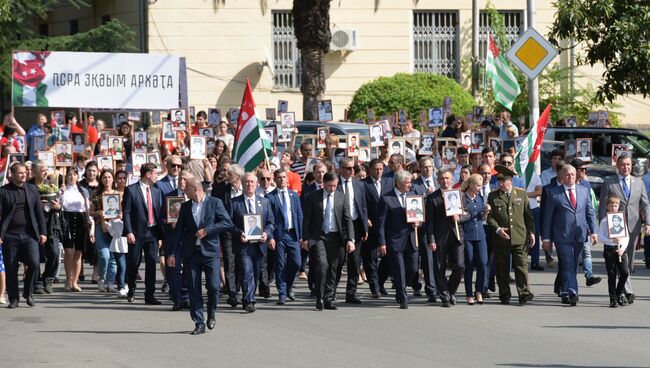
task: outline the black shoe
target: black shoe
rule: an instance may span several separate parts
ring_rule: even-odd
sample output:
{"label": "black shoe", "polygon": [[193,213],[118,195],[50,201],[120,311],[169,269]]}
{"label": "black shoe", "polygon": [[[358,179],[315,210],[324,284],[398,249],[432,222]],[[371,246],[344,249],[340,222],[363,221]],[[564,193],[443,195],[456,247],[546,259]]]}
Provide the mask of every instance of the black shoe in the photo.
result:
{"label": "black shoe", "polygon": [[441,302],[442,302],[441,306],[447,308],[451,307],[450,306],[449,300],[445,299],[442,299]]}
{"label": "black shoe", "polygon": [[421,290],[414,290],[413,295],[415,297],[420,297],[422,295]]}
{"label": "black shoe", "polygon": [[278,305],[284,305],[286,301],[285,297],[282,296],[281,295],[276,303]]}
{"label": "black shoe", "polygon": [[127,294],[127,302],[132,303],[135,301],[135,297],[134,292],[130,291]]}
{"label": "black shoe", "polygon": [[26,302],[27,305],[31,307],[35,306],[35,301],[33,297],[34,296],[28,296],[30,297],[22,296],[25,298]]}
{"label": "black shoe", "polygon": [[216,322],[215,317],[213,316],[211,317],[209,317],[207,323],[207,328],[211,330],[214,329]]}
{"label": "black shoe", "polygon": [[591,277],[586,279],[586,286],[591,286],[600,283],[602,279],[600,278],[602,277]]}
{"label": "black shoe", "polygon": [[456,299],[454,295],[451,295],[449,301],[451,304],[452,305],[456,305]]}
{"label": "black shoe", "polygon": [[483,294],[483,298],[486,299],[490,299],[491,297],[491,293],[488,291],[484,291]]}
{"label": "black shoe", "polygon": [[35,290],[34,288],[33,294],[41,295],[45,294],[45,290],[42,288],[36,288]]}
{"label": "black shoe", "polygon": [[379,292],[380,294],[384,296],[388,296],[389,295],[386,289],[384,288],[386,287],[380,287]]}
{"label": "black shoe", "polygon": [[610,303],[609,307],[612,308],[616,308],[618,307],[617,298],[611,298],[610,296]]}
{"label": "black shoe", "polygon": [[323,309],[324,308],[322,299],[317,299],[316,304],[316,305],[315,309],[319,311],[322,311]]}
{"label": "black shoe", "polygon": [[150,297],[152,298],[146,298],[145,300],[145,304],[148,305],[160,305],[163,303],[159,301],[159,300],[154,297]]}
{"label": "black shoe", "polygon": [[437,301],[437,299],[435,295],[431,295],[429,296],[427,301],[430,303],[436,303]]}
{"label": "black shoe", "polygon": [[570,303],[570,301],[568,297],[562,297],[561,303],[564,304],[565,304],[569,305]]}
{"label": "black shoe", "polygon": [[579,297],[576,295],[570,295],[569,297],[569,301],[571,306],[576,306],[578,301],[579,301]]}
{"label": "black shoe", "polygon": [[646,269],[650,269],[650,259],[646,259],[645,264]]}
{"label": "black shoe", "polygon": [[533,300],[534,296],[535,295],[531,293],[523,296],[519,296],[519,304],[521,304],[523,305]]}
{"label": "black shoe", "polygon": [[183,309],[188,310],[190,309],[190,303],[186,301],[184,302],[182,302],[181,305]]}
{"label": "black shoe", "polygon": [[408,309],[408,303],[406,302],[401,302],[400,305],[400,309]]}
{"label": "black shoe", "polygon": [[362,302],[357,296],[353,295],[346,297],[345,303],[350,304],[362,304]]}
{"label": "black shoe", "polygon": [[248,313],[252,313],[256,311],[256,309],[255,305],[251,303],[246,305],[245,310]]}
{"label": "black shoe", "polygon": [[375,292],[376,293],[372,293],[371,296],[371,298],[375,299],[379,299],[380,298],[380,294]]}
{"label": "black shoe", "polygon": [[531,270],[538,271],[544,271],[544,267],[543,267],[539,265],[533,265],[535,266],[531,266]]}
{"label": "black shoe", "polygon": [[288,290],[287,294],[287,298],[292,301],[295,301],[296,299],[295,293],[291,290],[292,289]]}
{"label": "black shoe", "polygon": [[633,303],[635,299],[635,294],[631,293],[626,295],[627,304],[633,304]]}
{"label": "black shoe", "polygon": [[232,308],[236,308],[239,303],[236,297],[228,297],[227,302]]}
{"label": "black shoe", "polygon": [[261,291],[260,290],[259,295],[262,297],[266,299],[270,298],[271,296],[271,294],[269,290],[263,290],[265,291]]}
{"label": "black shoe", "polygon": [[45,281],[44,287],[44,291],[48,294],[52,294],[53,292],[53,279],[51,278],[47,278]]}
{"label": "black shoe", "polygon": [[500,303],[504,305],[509,305],[510,303],[510,297],[500,297],[499,300],[500,298]]}
{"label": "black shoe", "polygon": [[78,278],[78,280],[83,282],[85,281],[85,277],[84,275],[80,275]]}
{"label": "black shoe", "polygon": [[8,309],[13,309],[18,307],[19,306],[19,302],[16,300],[11,300],[7,306]]}
{"label": "black shoe", "polygon": [[164,282],[161,287],[161,292],[163,293],[167,293],[169,290],[169,286],[167,282]]}
{"label": "black shoe", "polygon": [[203,326],[197,326],[191,333],[191,335],[196,335],[205,334],[206,332],[205,325],[201,325]]}
{"label": "black shoe", "polygon": [[183,307],[182,303],[175,303],[172,308],[173,311],[179,311],[183,309]]}
{"label": "black shoe", "polygon": [[[619,295],[618,300],[618,304],[622,306],[626,306],[630,304],[628,300],[630,300],[624,295]],[[634,295],[632,294],[631,294],[629,295]],[[634,299],[633,296],[632,299]]]}
{"label": "black shoe", "polygon": [[330,301],[324,303],[324,309],[331,310],[337,310],[338,308]]}

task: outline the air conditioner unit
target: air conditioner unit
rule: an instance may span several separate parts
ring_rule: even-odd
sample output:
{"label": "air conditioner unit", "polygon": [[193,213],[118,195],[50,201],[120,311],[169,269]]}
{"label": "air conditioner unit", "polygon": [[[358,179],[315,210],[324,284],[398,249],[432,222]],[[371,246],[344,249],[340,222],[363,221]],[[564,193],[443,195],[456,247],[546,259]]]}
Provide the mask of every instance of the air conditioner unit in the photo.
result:
{"label": "air conditioner unit", "polygon": [[358,44],[357,31],[350,29],[332,29],[331,32],[332,36],[330,44],[330,51],[355,50],[358,48]]}

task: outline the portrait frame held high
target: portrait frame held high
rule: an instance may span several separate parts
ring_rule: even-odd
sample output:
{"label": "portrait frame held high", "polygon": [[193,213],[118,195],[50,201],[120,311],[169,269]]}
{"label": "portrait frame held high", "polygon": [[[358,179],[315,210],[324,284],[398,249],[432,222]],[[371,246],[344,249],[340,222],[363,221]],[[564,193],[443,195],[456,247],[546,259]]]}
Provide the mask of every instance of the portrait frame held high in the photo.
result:
{"label": "portrait frame held high", "polygon": [[329,131],[330,131],[329,127],[318,127],[317,130],[316,145],[315,145],[317,149],[322,149],[327,148],[327,145],[326,140],[329,136]]}
{"label": "portrait frame held high", "polygon": [[406,223],[424,223],[425,221],[424,196],[420,195],[408,195],[405,197],[405,201]]}
{"label": "portrait frame held high", "polygon": [[576,138],[576,158],[577,158],[585,162],[592,162],[593,158],[592,157],[593,152],[592,145],[592,138]]}
{"label": "portrait frame held high", "polygon": [[194,159],[201,160],[206,159],[207,145],[207,137],[203,136],[198,136],[194,135],[190,137],[190,159]]}
{"label": "portrait frame held high", "polygon": [[72,167],[73,161],[72,142],[58,142],[54,144],[55,160],[55,166],[60,167]]}
{"label": "portrait frame held high", "polygon": [[172,131],[183,131],[187,130],[188,115],[188,111],[185,109],[172,109],[170,112],[170,121],[172,125]]}
{"label": "portrait frame held high", "polygon": [[442,191],[442,194],[446,216],[448,217],[456,215],[462,215],[464,212],[462,206],[461,195],[461,191],[458,189],[454,189],[450,190]]}
{"label": "portrait frame held high", "polygon": [[109,155],[98,155],[94,157],[100,171],[106,169],[114,170],[114,167],[113,156]]}

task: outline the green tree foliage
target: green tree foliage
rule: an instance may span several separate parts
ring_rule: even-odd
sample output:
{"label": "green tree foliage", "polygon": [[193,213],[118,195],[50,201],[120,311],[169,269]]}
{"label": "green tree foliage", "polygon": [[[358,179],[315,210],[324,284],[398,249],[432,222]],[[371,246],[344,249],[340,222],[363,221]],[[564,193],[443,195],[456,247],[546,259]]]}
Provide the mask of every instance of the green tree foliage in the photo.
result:
{"label": "green tree foliage", "polygon": [[550,41],[558,46],[561,40],[573,39],[585,51],[578,55],[578,65],[593,65],[601,62],[605,68],[602,78],[604,82],[597,90],[596,97],[601,101],[613,101],[617,95],[641,94],[646,98],[650,93],[650,2],[635,0],[558,0],[554,3],[557,9],[553,25],[549,35]]}
{"label": "green tree foliage", "polygon": [[448,96],[453,98],[453,111],[458,115],[462,116],[471,111],[475,103],[470,93],[452,79],[448,77],[425,73],[399,73],[390,77],[382,77],[361,86],[355,93],[349,107],[348,116],[350,120],[367,117],[367,109],[373,108],[376,116],[387,115],[394,113],[401,109],[406,109],[412,121],[417,121],[420,110],[436,107],[442,107],[444,98]]}

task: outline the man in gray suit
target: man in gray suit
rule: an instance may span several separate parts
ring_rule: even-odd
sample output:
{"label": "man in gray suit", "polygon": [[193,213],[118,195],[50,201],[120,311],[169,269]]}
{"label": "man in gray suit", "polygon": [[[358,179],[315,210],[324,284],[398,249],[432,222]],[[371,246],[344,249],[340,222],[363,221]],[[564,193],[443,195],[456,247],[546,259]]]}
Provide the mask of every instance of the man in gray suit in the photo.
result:
{"label": "man in gray suit", "polygon": [[[633,269],[635,248],[641,233],[642,214],[646,222],[645,227],[645,234],[650,236],[650,206],[646,189],[642,180],[631,175],[632,169],[632,160],[631,156],[628,152],[624,152],[618,158],[616,164],[618,173],[614,176],[608,177],[605,181],[601,188],[600,195],[599,219],[606,217],[606,208],[605,204],[607,199],[610,194],[616,195],[620,200],[620,204],[619,211],[624,212],[627,218],[630,237],[630,241],[626,249],[628,265],[628,269],[631,276]],[[631,284],[630,277],[627,281],[625,287],[626,296],[630,305],[634,300],[635,296]]]}

